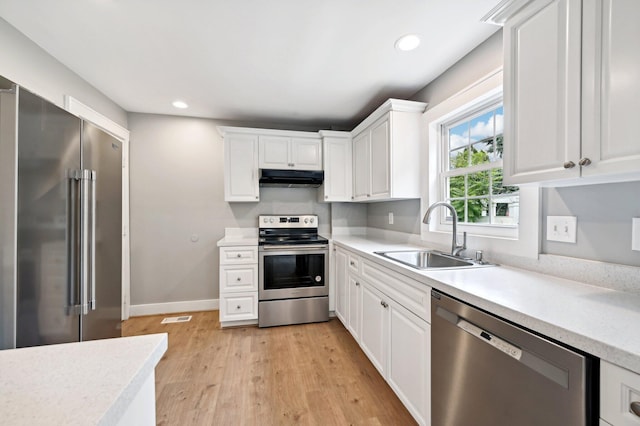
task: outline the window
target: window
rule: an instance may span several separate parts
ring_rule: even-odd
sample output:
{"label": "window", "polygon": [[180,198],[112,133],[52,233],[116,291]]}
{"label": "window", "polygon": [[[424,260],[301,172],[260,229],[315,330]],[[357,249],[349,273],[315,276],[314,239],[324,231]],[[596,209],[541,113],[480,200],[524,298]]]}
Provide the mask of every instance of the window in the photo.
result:
{"label": "window", "polygon": [[[427,132],[421,149],[424,161],[421,203],[421,214],[423,218],[429,206],[438,201],[449,201],[456,206],[462,224],[458,228],[458,233],[467,232],[468,255],[473,255],[473,250],[486,250],[487,253],[520,256],[537,260],[539,251],[540,211],[540,188],[534,185],[524,185],[519,188],[502,186],[502,109],[503,87],[502,70],[498,69],[428,109],[424,117]],[[439,208],[434,211],[430,222],[421,224],[421,240],[430,247],[446,250],[452,246],[452,224],[448,209]]]}
{"label": "window", "polygon": [[[452,204],[457,212],[459,224],[513,227],[518,226],[519,216],[519,189],[515,186],[504,186],[502,177],[503,107],[500,100],[468,109],[441,124],[441,165],[440,180],[442,187],[442,199]],[[444,224],[453,220],[449,212],[442,219]]]}

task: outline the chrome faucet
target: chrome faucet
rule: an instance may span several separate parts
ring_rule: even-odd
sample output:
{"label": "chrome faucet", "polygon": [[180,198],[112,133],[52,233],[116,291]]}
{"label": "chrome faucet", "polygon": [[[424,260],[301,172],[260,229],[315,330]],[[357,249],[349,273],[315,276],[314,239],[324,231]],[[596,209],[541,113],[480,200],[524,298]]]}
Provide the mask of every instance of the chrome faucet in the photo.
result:
{"label": "chrome faucet", "polygon": [[430,214],[434,211],[436,207],[442,206],[448,208],[450,211],[453,219],[452,228],[452,248],[451,252],[452,256],[459,256],[462,251],[466,249],[466,232],[463,232],[463,244],[458,246],[457,239],[457,225],[458,219],[456,211],[454,207],[449,203],[443,201],[434,203],[428,207],[423,219],[423,223],[428,224],[430,223]]}

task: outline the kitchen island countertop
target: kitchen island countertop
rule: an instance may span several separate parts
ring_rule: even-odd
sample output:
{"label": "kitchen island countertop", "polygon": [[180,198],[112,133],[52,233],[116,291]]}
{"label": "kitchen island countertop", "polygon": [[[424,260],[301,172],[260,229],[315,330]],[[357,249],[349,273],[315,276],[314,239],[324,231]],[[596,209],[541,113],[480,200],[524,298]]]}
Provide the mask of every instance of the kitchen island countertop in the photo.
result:
{"label": "kitchen island countertop", "polygon": [[404,243],[392,243],[383,239],[360,236],[334,236],[333,243],[356,252],[364,258],[373,261],[502,318],[640,374],[640,334],[634,330],[635,325],[640,323],[640,295],[586,284],[526,270],[504,266],[469,269],[457,269],[421,271],[377,255],[374,251],[417,249],[426,248]]}
{"label": "kitchen island countertop", "polygon": [[115,425],[119,423],[138,394],[149,379],[153,381],[154,369],[167,349],[168,339],[166,334],[148,335],[14,349],[0,351],[0,423],[10,425]]}

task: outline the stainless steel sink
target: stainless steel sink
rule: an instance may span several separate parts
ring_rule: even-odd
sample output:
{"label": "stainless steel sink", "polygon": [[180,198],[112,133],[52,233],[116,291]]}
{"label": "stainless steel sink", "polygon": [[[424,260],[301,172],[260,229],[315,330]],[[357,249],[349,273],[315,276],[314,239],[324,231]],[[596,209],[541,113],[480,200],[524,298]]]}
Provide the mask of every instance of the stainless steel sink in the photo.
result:
{"label": "stainless steel sink", "polygon": [[407,250],[405,251],[394,251],[376,252],[374,253],[417,269],[425,270],[434,269],[449,269],[470,268],[488,266],[494,266],[485,262],[476,262],[470,259],[455,257],[445,253],[433,250]]}

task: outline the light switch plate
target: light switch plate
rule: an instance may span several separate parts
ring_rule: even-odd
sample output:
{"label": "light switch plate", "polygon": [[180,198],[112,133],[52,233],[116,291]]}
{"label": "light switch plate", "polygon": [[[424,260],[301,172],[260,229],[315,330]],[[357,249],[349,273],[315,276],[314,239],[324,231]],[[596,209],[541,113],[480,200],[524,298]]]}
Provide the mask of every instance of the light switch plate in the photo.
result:
{"label": "light switch plate", "polygon": [[632,218],[632,250],[639,251],[640,251],[640,218]]}
{"label": "light switch plate", "polygon": [[577,229],[577,216],[547,216],[547,235],[546,237],[548,241],[555,241],[571,243],[576,243],[577,239],[576,237]]}

